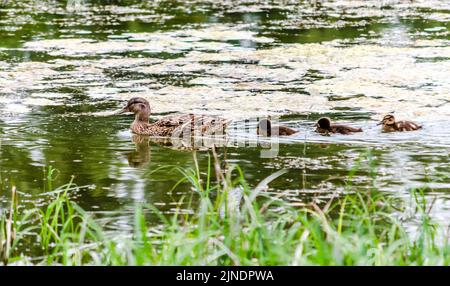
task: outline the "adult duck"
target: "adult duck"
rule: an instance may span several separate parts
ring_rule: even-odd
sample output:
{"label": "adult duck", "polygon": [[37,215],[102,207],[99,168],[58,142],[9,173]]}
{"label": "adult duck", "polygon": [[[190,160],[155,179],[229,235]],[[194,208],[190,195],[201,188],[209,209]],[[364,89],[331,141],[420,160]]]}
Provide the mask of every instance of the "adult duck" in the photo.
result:
{"label": "adult duck", "polygon": [[134,113],[135,118],[130,127],[131,131],[136,134],[142,135],[162,137],[173,136],[179,136],[183,133],[190,132],[190,135],[223,135],[226,128],[230,121],[223,118],[203,115],[187,114],[168,116],[164,117],[153,123],[149,123],[149,117],[151,113],[150,104],[146,99],[140,97],[130,98],[127,104],[119,113],[120,114],[129,112]]}

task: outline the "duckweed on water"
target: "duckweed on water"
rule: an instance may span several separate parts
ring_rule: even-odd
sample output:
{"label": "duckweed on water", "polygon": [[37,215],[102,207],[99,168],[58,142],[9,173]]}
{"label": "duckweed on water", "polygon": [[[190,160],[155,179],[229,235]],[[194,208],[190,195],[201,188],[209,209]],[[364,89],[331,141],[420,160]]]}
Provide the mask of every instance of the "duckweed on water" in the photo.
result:
{"label": "duckweed on water", "polygon": [[[178,169],[183,175],[181,180],[190,182],[194,191],[199,197],[199,203],[192,214],[178,212],[170,216],[164,215],[155,207],[147,204],[136,204],[133,230],[120,236],[112,236],[93,214],[85,211],[71,198],[73,187],[72,183],[54,193],[56,197],[43,209],[36,209],[22,213],[18,211],[14,199],[8,214],[2,214],[0,222],[1,253],[5,264],[64,265],[450,265],[450,247],[447,233],[431,220],[429,214],[430,210],[422,189],[411,190],[412,205],[407,209],[373,189],[365,193],[355,192],[349,184],[345,196],[336,196],[323,205],[312,203],[303,207],[292,207],[275,196],[269,197],[263,192],[271,181],[283,175],[283,170],[272,175],[252,189],[246,182],[244,172],[237,166],[233,166],[222,172],[216,163],[217,180],[212,180],[213,174],[210,167],[206,174],[199,172],[198,166],[192,169]],[[35,241],[42,250],[41,256],[30,257],[20,253],[17,246]],[[420,220],[415,231],[408,230],[400,219],[405,215]],[[149,225],[146,216],[150,213],[159,217],[161,226]],[[348,176],[350,182],[355,171]]]}
{"label": "duckweed on water", "polygon": [[[112,214],[131,211],[136,198],[172,208],[172,199],[163,193],[175,183],[163,172],[148,178],[144,169],[128,161],[132,157],[145,159],[148,170],[165,165],[191,165],[190,154],[168,150],[155,144],[135,149],[128,131],[131,118],[112,116],[130,97],[143,97],[149,100],[153,111],[152,120],[174,113],[199,113],[232,118],[235,123],[229,131],[230,141],[239,143],[228,149],[227,161],[235,163],[245,169],[248,182],[253,185],[281,167],[290,169],[283,183],[273,182],[272,191],[290,198],[292,203],[305,203],[315,191],[327,196],[339,189],[355,157],[367,146],[373,146],[380,169],[378,189],[398,198],[408,194],[407,190],[423,184],[431,174],[433,180],[441,173],[448,173],[450,137],[448,103],[450,84],[448,75],[450,51],[448,37],[449,1],[353,1],[268,1],[257,0],[123,1],[64,1],[8,0],[0,9],[0,176],[9,181],[13,180],[18,190],[27,194],[36,194],[41,184],[40,170],[51,163],[61,171],[56,184],[64,184],[75,174],[79,185],[94,184],[97,188],[80,194],[76,201],[86,209]],[[267,116],[281,116],[280,123],[301,131],[295,136],[280,139],[279,155],[272,159],[258,156],[260,150],[240,143],[257,141],[256,130],[234,128]],[[383,134],[375,123],[392,110],[399,119],[411,119],[425,126],[421,131],[404,134]],[[322,116],[347,124],[363,128],[364,132],[350,136],[321,136],[313,131],[312,125]],[[446,222],[450,221],[448,183],[443,181],[435,190],[440,193],[434,209],[434,218]],[[363,170],[355,180],[362,191],[369,179]],[[0,190],[0,203],[9,197],[9,186]],[[118,226],[129,225],[129,217],[122,216]],[[179,187],[178,194],[189,194],[190,189]]]}
{"label": "duckweed on water", "polygon": [[[0,214],[0,252],[4,262],[10,264],[241,264],[449,264],[445,230],[450,220],[449,195],[450,181],[441,175],[449,173],[450,117],[448,110],[450,55],[449,2],[440,0],[402,1],[356,0],[290,1],[234,0],[88,1],[0,0]],[[199,152],[194,162],[191,153],[164,147],[162,143],[134,140],[128,130],[132,119],[113,115],[130,97],[149,98],[153,110],[152,121],[172,113],[201,113],[232,118],[235,122],[227,136],[234,143],[219,150],[224,162],[241,166],[246,176],[237,168],[228,171],[229,175],[214,181],[198,170],[208,170],[207,152]],[[301,130],[297,135],[279,139],[277,158],[262,156],[269,139],[261,139],[261,146],[257,145],[256,121],[269,116],[281,116],[280,123]],[[311,126],[323,115],[339,122],[363,128],[364,132],[350,136],[320,136]],[[391,111],[400,119],[410,119],[425,126],[420,132],[384,133],[375,124]],[[374,172],[365,164],[347,180],[349,171],[365,148],[371,148],[378,171]],[[255,198],[251,197],[259,181],[283,168],[288,170]],[[178,177],[167,174],[165,166],[179,166],[184,175],[183,181],[176,184]],[[42,167],[52,164],[61,172],[48,172],[43,182],[41,175]],[[21,199],[8,201],[14,185]],[[69,182],[73,175],[79,187],[70,184],[54,189],[58,185]],[[410,191],[425,185],[433,191]],[[193,172],[187,170],[197,159],[199,164]]]}

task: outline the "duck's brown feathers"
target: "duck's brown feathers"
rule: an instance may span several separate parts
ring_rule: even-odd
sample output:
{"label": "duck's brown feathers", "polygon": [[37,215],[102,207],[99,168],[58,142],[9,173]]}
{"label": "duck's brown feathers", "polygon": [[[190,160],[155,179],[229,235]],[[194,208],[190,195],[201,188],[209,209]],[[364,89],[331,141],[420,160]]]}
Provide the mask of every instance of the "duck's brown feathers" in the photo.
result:
{"label": "duck's brown feathers", "polygon": [[396,121],[395,117],[391,114],[388,114],[384,116],[382,120],[379,124],[382,124],[382,130],[386,132],[405,131],[412,131],[417,130],[422,128],[422,126],[416,123],[409,121],[403,120],[405,121]]}
{"label": "duck's brown feathers", "polygon": [[417,130],[422,128],[422,126],[416,123],[409,121],[398,121],[393,124],[387,125],[383,125],[383,131],[388,132],[401,131],[399,132],[406,131],[412,131]]}
{"label": "duck's brown feathers", "polygon": [[272,125],[270,120],[265,119],[260,121],[257,127],[257,134],[260,135],[269,137],[272,136],[289,136],[298,132],[298,131],[289,127],[281,125]]}
{"label": "duck's brown feathers", "polygon": [[131,124],[131,129],[134,133],[142,135],[165,137],[175,135],[181,135],[181,133],[188,132],[192,135],[200,135],[223,134],[227,125],[229,124],[229,120],[221,118],[207,116],[203,115],[183,114],[184,115],[167,116],[153,123],[149,123],[144,121],[136,120]]}
{"label": "duck's brown feathers", "polygon": [[257,129],[257,133],[258,135],[269,136],[289,136],[298,132],[298,131],[293,129],[286,126],[272,126],[270,132],[271,133],[266,132],[265,130]]}
{"label": "duck's brown feathers", "polygon": [[316,132],[323,134],[336,133],[347,135],[356,132],[363,132],[362,128],[357,128],[349,126],[337,124],[332,124],[330,119],[328,118],[320,118],[316,125]]}
{"label": "duck's brown feathers", "polygon": [[316,132],[324,134],[325,133],[337,133],[347,135],[356,132],[361,132],[363,131],[362,128],[356,128],[348,126],[342,125],[336,125],[332,124],[328,129],[317,127]]}
{"label": "duck's brown feathers", "polygon": [[190,136],[219,134],[223,135],[226,128],[230,121],[222,118],[203,115],[187,114],[167,116],[153,123],[148,122],[151,111],[149,102],[145,99],[140,97],[130,98],[127,104],[119,113],[131,112],[135,114],[135,119],[130,127],[133,133],[140,135],[155,136],[159,137],[176,136],[181,137]]}
{"label": "duck's brown feathers", "polygon": [[[293,129],[286,126],[278,126],[278,129],[279,135],[283,136],[287,136],[297,133],[298,131]],[[277,132],[275,131],[273,130],[273,132]]]}

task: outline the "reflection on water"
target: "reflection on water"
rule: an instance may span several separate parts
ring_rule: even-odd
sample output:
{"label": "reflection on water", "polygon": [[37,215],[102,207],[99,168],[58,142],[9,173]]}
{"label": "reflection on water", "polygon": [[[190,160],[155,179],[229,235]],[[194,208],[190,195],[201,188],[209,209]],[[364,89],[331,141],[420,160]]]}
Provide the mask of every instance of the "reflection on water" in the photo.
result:
{"label": "reflection on water", "polygon": [[[181,183],[174,192],[169,192],[182,176],[175,167],[188,168],[193,166],[196,154],[202,171],[206,172],[210,154],[207,148],[191,150],[188,143],[134,136],[127,130],[132,118],[112,114],[130,98],[140,96],[150,100],[153,121],[169,113],[187,112],[220,115],[234,120],[226,138],[220,139],[218,152],[225,164],[239,164],[244,170],[250,184],[254,185],[277,170],[287,168],[287,173],[270,184],[267,194],[280,197],[299,207],[310,201],[325,202],[336,192],[342,192],[350,183],[362,193],[375,185],[379,190],[400,198],[407,198],[411,188],[429,186],[428,196],[436,198],[433,215],[443,223],[450,219],[450,183],[448,179],[450,142],[449,76],[450,62],[450,5],[444,1],[177,1],[84,1],[83,5],[66,7],[68,1],[43,1],[26,1],[8,1],[0,8],[0,207],[6,204],[12,184],[29,197],[22,197],[26,204],[44,204],[35,197],[45,191],[44,169],[50,165],[59,170],[55,185],[67,183],[73,174],[78,185],[89,185],[76,194],[76,200],[83,207],[102,216],[112,230],[127,230],[132,221],[132,210],[135,202],[146,201],[169,213],[180,207],[180,197],[192,195],[189,184]],[[276,156],[266,156],[275,139],[258,137],[255,132],[257,117],[279,117],[283,124],[301,130],[294,136],[277,139]],[[347,136],[322,136],[313,132],[313,124],[322,116],[363,128],[365,132]],[[416,121],[425,127],[418,132],[382,133],[376,123],[387,112],[393,112],[397,118]],[[356,164],[360,168],[349,183],[347,174]],[[369,163],[365,154],[369,151],[374,162]]]}
{"label": "reflection on water", "polygon": [[130,167],[142,168],[146,167],[149,163],[151,159],[151,150],[149,144],[149,137],[147,136],[135,135],[135,133],[132,137],[132,141],[135,143],[136,149],[136,150],[131,152],[127,152],[126,154],[128,161]]}

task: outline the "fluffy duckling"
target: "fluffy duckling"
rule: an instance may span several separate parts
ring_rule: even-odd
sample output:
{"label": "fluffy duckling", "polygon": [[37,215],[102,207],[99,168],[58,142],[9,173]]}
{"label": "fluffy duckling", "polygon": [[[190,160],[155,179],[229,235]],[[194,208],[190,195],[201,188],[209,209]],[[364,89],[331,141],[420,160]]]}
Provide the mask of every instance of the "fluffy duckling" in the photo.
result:
{"label": "fluffy duckling", "polygon": [[416,123],[409,121],[396,121],[394,116],[389,114],[384,116],[382,120],[378,125],[382,125],[382,130],[386,132],[405,131],[412,131],[417,130],[422,128],[422,126]]}
{"label": "fluffy duckling", "polygon": [[257,134],[260,135],[268,137],[273,136],[271,135],[278,136],[288,136],[297,133],[298,131],[283,125],[272,125],[271,121],[266,119],[262,119],[264,120],[259,121],[257,128]]}
{"label": "fluffy duckling", "polygon": [[364,131],[360,128],[356,128],[349,126],[334,124],[333,125],[330,119],[330,118],[325,117],[319,119],[315,126],[316,126],[316,132],[324,134],[333,133],[338,133],[346,135],[356,132],[360,132]]}
{"label": "fluffy duckling", "polygon": [[145,98],[136,97],[129,100],[126,106],[118,113],[120,114],[130,112],[135,114],[135,119],[130,127],[133,133],[140,135],[156,136],[161,137],[171,136],[177,134],[181,134],[186,128],[190,128],[191,135],[199,135],[212,134],[220,132],[223,134],[226,127],[230,121],[222,118],[202,115],[186,114],[170,116],[167,116],[154,123],[149,123],[149,117],[151,112],[149,103]]}

